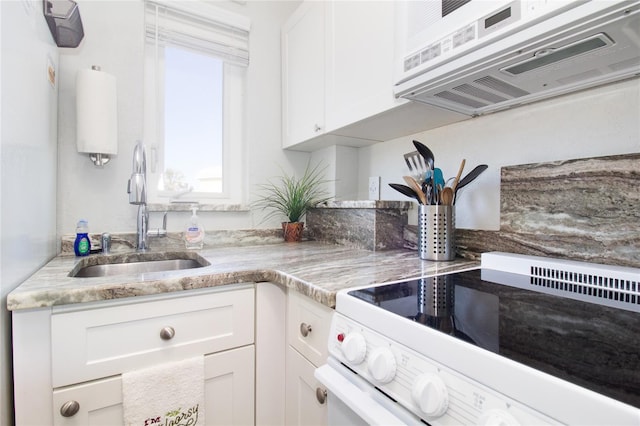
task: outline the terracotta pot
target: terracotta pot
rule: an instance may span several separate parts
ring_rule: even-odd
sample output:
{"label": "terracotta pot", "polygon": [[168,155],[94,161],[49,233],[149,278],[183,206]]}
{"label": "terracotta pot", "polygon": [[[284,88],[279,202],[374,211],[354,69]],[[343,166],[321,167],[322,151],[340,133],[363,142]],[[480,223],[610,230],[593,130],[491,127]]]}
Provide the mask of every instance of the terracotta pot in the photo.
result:
{"label": "terracotta pot", "polygon": [[304,222],[282,222],[283,235],[285,242],[297,242],[301,241],[304,226]]}

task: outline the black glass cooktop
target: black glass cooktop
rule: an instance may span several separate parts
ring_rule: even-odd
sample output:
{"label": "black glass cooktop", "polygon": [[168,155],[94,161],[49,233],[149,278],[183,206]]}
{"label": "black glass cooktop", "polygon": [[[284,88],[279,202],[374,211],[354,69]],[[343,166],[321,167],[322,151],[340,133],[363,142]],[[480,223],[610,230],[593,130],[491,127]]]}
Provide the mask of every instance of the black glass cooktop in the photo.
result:
{"label": "black glass cooktop", "polygon": [[603,290],[584,289],[579,286],[554,286],[547,282],[535,282],[528,276],[479,269],[350,291],[349,294],[381,308],[534,368],[640,408],[640,302],[636,297]]}

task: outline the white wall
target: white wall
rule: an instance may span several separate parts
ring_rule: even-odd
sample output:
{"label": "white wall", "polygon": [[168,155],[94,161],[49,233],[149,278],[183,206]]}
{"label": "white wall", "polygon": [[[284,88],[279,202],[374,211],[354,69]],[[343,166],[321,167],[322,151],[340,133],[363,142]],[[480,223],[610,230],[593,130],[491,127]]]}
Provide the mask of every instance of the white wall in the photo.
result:
{"label": "white wall", "polygon": [[311,163],[311,168],[317,166],[324,174],[326,182],[324,183],[323,188],[327,195],[338,201],[343,200],[354,200],[358,199],[358,164],[359,148],[333,145],[325,148],[319,149],[313,152],[310,159]]}
{"label": "white wall", "polygon": [[[143,5],[141,0],[115,1],[98,1],[80,0],[79,4],[86,37],[78,49],[62,49],[60,57],[61,64],[59,142],[58,230],[61,235],[74,233],[77,220],[83,218],[88,219],[91,232],[135,232],[137,207],[129,204],[126,188],[131,172],[132,152],[136,140],[142,138],[143,42]],[[280,26],[300,2],[249,1],[244,5],[220,0],[214,4],[248,16],[252,19],[250,46],[251,54],[247,83],[247,102],[245,138],[247,157],[244,164],[236,165],[245,171],[249,198],[256,193],[256,184],[270,177],[280,175],[280,167],[288,171],[303,169],[309,154],[297,152],[285,152],[281,150],[280,86]],[[118,89],[119,144],[117,156],[102,169],[94,167],[86,155],[77,153],[75,147],[75,76],[77,71],[95,64],[116,77]],[[200,212],[205,229],[246,229],[256,227],[271,227],[273,223],[261,222],[262,212]],[[169,231],[181,231],[186,224],[190,213],[170,213],[168,219]],[[152,214],[150,226],[155,227],[160,224],[160,214]]]}
{"label": "white wall", "polygon": [[[495,230],[499,229],[500,193],[500,170],[501,166],[640,152],[640,78],[631,80],[481,117],[401,138],[361,149],[359,160],[359,198],[367,199],[368,176],[382,176],[381,199],[409,200],[388,186],[390,182],[403,183],[402,176],[408,173],[402,154],[415,150],[411,140],[416,139],[427,145],[434,152],[436,167],[441,167],[446,177],[455,176],[462,158],[466,158],[465,174],[478,164],[487,164],[490,168],[468,187],[460,191],[456,209],[456,224],[458,228]],[[416,213],[411,211],[408,222],[416,224]]]}
{"label": "white wall", "polygon": [[[368,199],[368,176],[381,176],[381,199],[407,200],[387,186],[391,182],[401,182],[407,171],[402,155],[414,149],[411,140],[418,139],[434,150],[437,165],[449,176],[454,176],[462,157],[467,159],[466,173],[479,163],[486,163],[491,168],[461,194],[457,206],[457,227],[474,229],[499,229],[499,172],[500,166],[640,151],[638,122],[639,100],[639,79],[629,81],[546,101],[358,149],[334,147],[314,152],[313,159],[330,159],[328,171],[337,180],[331,189],[342,199]],[[80,6],[86,35],[79,49],[62,49],[60,61],[58,227],[58,234],[73,234],[78,218],[87,218],[92,232],[134,232],[136,207],[128,204],[126,183],[131,171],[131,155],[135,141],[142,137],[142,85],[143,13],[141,0],[105,1],[80,0]],[[252,18],[251,47],[251,64],[248,70],[245,144],[247,156],[243,165],[249,201],[255,196],[258,184],[285,171],[301,172],[309,157],[308,153],[281,150],[281,124],[280,27],[300,2],[276,1],[249,1],[245,5],[220,1],[217,5]],[[75,74],[77,70],[98,63],[102,69],[115,75],[118,83],[119,131],[119,154],[102,169],[95,168],[86,156],[75,152]],[[277,219],[262,223],[262,212],[204,212],[200,214],[206,229],[242,229],[277,226]],[[182,231],[190,213],[169,213],[168,223],[169,231]],[[150,227],[159,226],[161,215],[152,213]],[[415,223],[415,214],[410,214],[410,223]],[[355,156],[359,167],[353,166]]]}
{"label": "white wall", "polygon": [[57,88],[50,85],[47,78],[48,61],[57,66],[58,52],[42,14],[42,2],[38,0],[28,1],[0,1],[1,37],[1,91],[2,95],[1,120],[0,256],[0,348],[0,425],[10,425],[13,421],[12,392],[10,314],[6,309],[6,298],[7,294],[54,256],[57,249],[55,220],[56,192]]}
{"label": "white wall", "polygon": [[[58,231],[61,235],[75,233],[75,226],[79,218],[88,219],[91,232],[115,232],[132,229],[129,225],[132,221],[135,230],[135,207],[128,204],[127,181],[131,173],[132,151],[137,139],[142,139],[143,47],[143,3],[139,1],[79,1],[79,8],[85,35],[79,47],[60,50],[59,135]],[[91,68],[92,65],[99,65],[103,71],[115,76],[117,81],[118,131],[118,154],[103,168],[96,168],[86,154],[79,154],[76,149],[76,131],[75,84],[77,70]]]}

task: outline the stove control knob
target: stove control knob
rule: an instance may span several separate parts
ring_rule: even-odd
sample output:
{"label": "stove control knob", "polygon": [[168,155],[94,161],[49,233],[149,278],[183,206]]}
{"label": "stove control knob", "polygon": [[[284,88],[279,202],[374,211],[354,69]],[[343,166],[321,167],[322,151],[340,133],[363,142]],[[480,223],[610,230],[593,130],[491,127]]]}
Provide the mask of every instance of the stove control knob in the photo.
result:
{"label": "stove control knob", "polygon": [[484,426],[520,426],[520,422],[516,419],[509,413],[502,410],[493,409],[487,411],[483,413],[479,419],[479,425]]}
{"label": "stove control knob", "polygon": [[448,392],[445,384],[439,376],[433,373],[430,373],[419,376],[414,384],[412,391],[412,396],[414,401],[422,412],[431,418],[436,418],[441,416],[447,411],[448,405]]}
{"label": "stove control knob", "polygon": [[370,373],[374,378],[376,380],[382,383],[388,383],[395,377],[396,371],[396,361],[394,355],[390,349],[386,347],[378,347],[371,351],[368,360],[368,369]]}
{"label": "stove control knob", "polygon": [[348,333],[342,342],[341,347],[342,352],[347,360],[351,363],[356,365],[361,363],[364,361],[366,354],[366,342],[364,337],[359,333]]}

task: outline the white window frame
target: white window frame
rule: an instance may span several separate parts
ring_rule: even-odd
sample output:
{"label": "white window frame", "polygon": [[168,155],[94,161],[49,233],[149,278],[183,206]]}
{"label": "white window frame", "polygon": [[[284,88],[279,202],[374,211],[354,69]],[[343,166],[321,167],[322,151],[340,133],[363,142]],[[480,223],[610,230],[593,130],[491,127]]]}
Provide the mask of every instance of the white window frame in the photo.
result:
{"label": "white window frame", "polygon": [[[242,205],[246,203],[244,155],[244,125],[246,66],[238,65],[240,62],[223,58],[223,130],[222,154],[223,184],[221,193],[197,192],[182,194],[171,191],[159,191],[157,185],[164,169],[164,69],[164,50],[161,43],[155,42],[154,46],[147,37],[145,41],[144,70],[144,141],[147,151],[147,182],[149,202],[164,204],[174,201],[185,202],[197,202],[201,204],[225,204]],[[247,18],[216,7],[198,2],[189,2],[189,13],[202,13],[219,21],[228,21],[230,26],[239,23],[247,28],[250,24]],[[146,6],[159,4],[163,7],[167,5],[171,7],[176,4],[157,0],[147,1]],[[182,45],[169,42],[167,44],[181,48],[186,48]]]}

